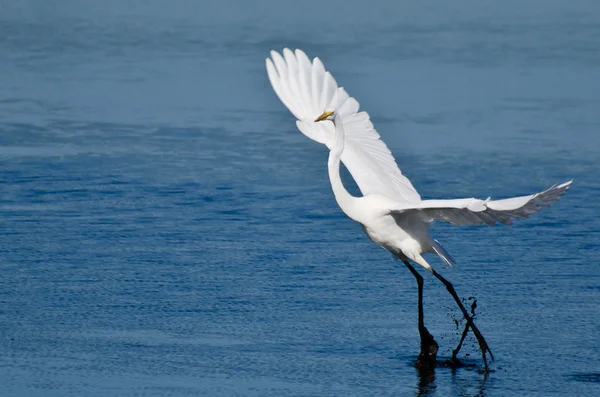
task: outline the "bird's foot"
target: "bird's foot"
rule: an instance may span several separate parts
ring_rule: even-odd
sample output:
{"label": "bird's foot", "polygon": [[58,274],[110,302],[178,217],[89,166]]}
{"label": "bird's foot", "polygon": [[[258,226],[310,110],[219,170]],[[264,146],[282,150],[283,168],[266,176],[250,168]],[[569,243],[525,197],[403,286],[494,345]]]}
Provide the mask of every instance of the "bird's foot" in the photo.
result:
{"label": "bird's foot", "polygon": [[414,366],[421,371],[426,370],[426,371],[434,369],[436,365],[437,361],[437,354],[439,347],[437,343],[427,329],[423,326],[419,330],[421,341],[420,353]]}
{"label": "bird's foot", "polygon": [[453,351],[451,362],[454,363],[460,363],[457,356],[468,333],[470,327],[471,328],[478,342],[484,363],[484,372],[489,372],[489,369],[487,361],[487,355],[488,353],[492,361],[494,361],[493,355],[484,337],[474,323],[475,311],[477,307],[477,302],[475,298],[471,297],[468,299],[472,301],[470,309],[471,315],[469,316],[466,312],[463,312],[466,320],[465,326],[463,330],[459,344]]}
{"label": "bird's foot", "polygon": [[456,349],[453,350],[452,358],[451,361],[456,363],[460,362],[457,357],[460,350],[462,346],[464,340],[468,332],[469,328],[471,328],[478,342],[482,356],[484,364],[484,371],[489,373],[489,368],[487,360],[488,353],[492,361],[494,361],[494,357],[485,339],[477,327],[474,323],[472,317],[469,316],[465,325],[459,344]]}
{"label": "bird's foot", "polygon": [[488,353],[492,361],[494,361],[494,357],[484,337],[471,320],[471,326],[478,342],[481,352],[484,363],[484,370],[486,373],[489,372],[489,368],[487,360],[487,355]]}

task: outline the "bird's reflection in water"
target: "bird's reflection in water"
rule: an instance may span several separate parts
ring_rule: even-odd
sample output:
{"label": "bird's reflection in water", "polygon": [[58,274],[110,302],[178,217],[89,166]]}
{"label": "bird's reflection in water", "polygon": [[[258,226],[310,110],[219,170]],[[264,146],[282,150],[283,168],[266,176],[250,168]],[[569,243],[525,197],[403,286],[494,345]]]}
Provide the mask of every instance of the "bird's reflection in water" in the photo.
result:
{"label": "bird's reflection in water", "polygon": [[431,395],[435,392],[436,387],[435,380],[435,369],[423,369],[421,370],[417,370],[418,376],[417,390],[416,397]]}
{"label": "bird's reflection in water", "polygon": [[[450,368],[451,374],[450,378],[454,392],[451,394],[463,397],[485,397],[486,385],[489,377],[489,373],[480,373],[462,368],[462,371],[467,371],[478,376],[476,378],[470,377],[459,376],[460,368]],[[436,394],[437,385],[436,382],[436,375],[435,370],[417,370],[417,380],[416,397],[427,396],[432,396]]]}
{"label": "bird's reflection in water", "polygon": [[477,371],[471,372],[477,375],[471,378],[459,377],[458,374],[459,368],[452,368],[451,373],[451,380],[458,396],[471,397],[485,397],[486,386],[489,376],[489,372],[482,372],[482,373]]}

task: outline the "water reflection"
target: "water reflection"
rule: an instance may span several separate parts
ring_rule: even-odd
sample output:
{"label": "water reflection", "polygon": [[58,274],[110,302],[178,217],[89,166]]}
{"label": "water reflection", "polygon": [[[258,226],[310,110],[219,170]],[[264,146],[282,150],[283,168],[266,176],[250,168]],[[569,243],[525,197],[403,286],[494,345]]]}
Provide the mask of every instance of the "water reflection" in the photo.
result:
{"label": "water reflection", "polygon": [[[478,378],[472,379],[468,379],[461,378],[457,376],[458,372],[458,368],[453,368],[451,371],[451,379],[452,385],[456,387],[456,395],[460,396],[469,397],[482,397],[486,395],[486,385],[488,381],[489,377],[489,372],[483,372],[481,373],[477,372]],[[473,387],[475,390],[473,391]]]}
{"label": "water reflection", "polygon": [[416,396],[418,397],[422,396],[431,395],[435,392],[436,387],[435,380],[435,370],[418,369],[417,371],[418,375],[417,390]]}
{"label": "water reflection", "polygon": [[[481,373],[473,371],[468,371],[479,376],[466,378],[459,375],[460,368],[451,368],[450,379],[453,391],[453,395],[464,397],[484,397],[486,394],[486,388],[489,377],[489,372]],[[424,396],[431,396],[435,395],[437,389],[436,376],[435,370],[417,370],[417,384],[415,396],[419,397]],[[463,372],[466,369],[462,368]]]}

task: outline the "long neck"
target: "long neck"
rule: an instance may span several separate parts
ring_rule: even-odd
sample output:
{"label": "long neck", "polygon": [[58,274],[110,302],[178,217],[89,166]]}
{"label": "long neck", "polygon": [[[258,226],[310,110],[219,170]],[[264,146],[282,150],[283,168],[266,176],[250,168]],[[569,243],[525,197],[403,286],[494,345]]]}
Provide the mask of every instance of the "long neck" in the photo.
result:
{"label": "long neck", "polygon": [[344,213],[352,219],[357,220],[357,211],[356,202],[357,198],[353,196],[345,189],[340,176],[340,160],[345,144],[345,133],[343,127],[342,121],[337,114],[334,118],[333,122],[335,126],[335,139],[333,147],[331,149],[328,161],[328,171],[330,181],[334,195],[338,204]]}

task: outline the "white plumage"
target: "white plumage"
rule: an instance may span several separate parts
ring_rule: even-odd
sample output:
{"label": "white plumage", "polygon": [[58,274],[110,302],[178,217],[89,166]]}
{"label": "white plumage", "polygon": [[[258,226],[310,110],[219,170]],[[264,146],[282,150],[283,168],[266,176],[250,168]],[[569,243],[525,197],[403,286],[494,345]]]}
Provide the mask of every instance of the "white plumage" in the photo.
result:
{"label": "white plumage", "polygon": [[[367,112],[359,111],[359,103],[339,86],[318,57],[311,62],[303,51],[284,49],[283,56],[273,50],[266,62],[268,76],[276,94],[297,119],[297,125],[301,132],[310,138],[327,146],[330,150],[334,149],[336,133],[334,123],[314,121],[326,110],[333,111],[344,136],[344,145],[340,158],[351,174],[366,200],[362,200],[360,212],[376,212],[383,217],[393,218],[396,225],[395,234],[404,227],[421,230],[434,219],[458,225],[501,224],[511,224],[513,218],[525,218],[557,201],[569,187],[572,181],[554,186],[540,193],[530,195],[499,200],[482,200],[473,198],[444,200],[423,200],[412,184],[400,171],[391,153],[374,128]],[[433,242],[428,233],[418,233],[417,241],[410,241],[411,230],[402,230],[409,233],[401,247],[388,247],[380,232],[373,232],[378,237],[374,240],[396,254],[401,253],[427,268],[432,269],[420,256],[424,251],[439,254],[445,263],[453,264],[452,260],[442,255],[443,248],[433,249],[440,244]],[[352,214],[352,218],[363,218],[363,215]],[[363,223],[367,231],[373,229]],[[393,231],[386,227],[386,234]],[[383,206],[384,212],[380,211],[379,206]]]}
{"label": "white plumage", "polygon": [[391,153],[374,128],[367,112],[359,112],[359,103],[347,94],[343,88],[339,88],[330,73],[326,71],[318,57],[311,62],[301,49],[294,52],[285,48],[282,56],[275,51],[271,52],[272,59],[266,61],[268,75],[272,85],[279,98],[298,120],[296,123],[301,132],[311,139],[324,144],[331,149],[334,141],[334,129],[332,123],[317,123],[313,121],[326,109],[334,109],[342,117],[346,138],[346,144],[342,157],[342,161],[352,175],[363,194],[380,194],[392,197],[403,202],[419,202],[421,198],[409,180],[401,173]]}
{"label": "white plumage", "polygon": [[[434,219],[458,225],[511,224],[513,218],[525,218],[557,201],[571,185],[572,181],[556,185],[542,192],[526,196],[498,200],[469,198],[446,200],[422,200],[410,181],[402,174],[390,152],[374,128],[367,113],[359,111],[359,103],[338,85],[317,57],[311,62],[301,50],[283,49],[283,56],[273,50],[266,62],[268,75],[275,92],[297,119],[297,127],[308,137],[327,146],[330,150],[328,165],[329,178],[337,203],[345,214],[359,223],[371,240],[389,251],[405,264],[416,278],[419,288],[419,332],[421,336],[421,353],[416,364],[434,368],[438,345],[424,325],[422,301],[423,279],[408,261],[418,263],[442,281],[459,307],[467,323],[462,339],[453,353],[454,360],[470,327],[478,340],[486,370],[487,366],[486,353],[493,357],[487,343],[454,289],[453,285],[432,268],[422,255],[427,252],[437,254],[446,266],[455,266],[454,258],[428,233]],[[340,160],[344,163],[362,192],[363,197],[354,197],[344,187],[339,174]]]}

